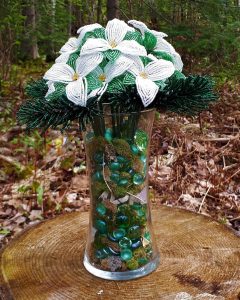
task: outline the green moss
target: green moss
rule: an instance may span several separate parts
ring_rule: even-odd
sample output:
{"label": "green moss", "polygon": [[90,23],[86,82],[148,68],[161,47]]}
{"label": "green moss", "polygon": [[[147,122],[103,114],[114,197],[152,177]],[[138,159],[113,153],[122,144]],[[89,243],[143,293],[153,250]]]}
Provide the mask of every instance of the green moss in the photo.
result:
{"label": "green moss", "polygon": [[125,172],[121,172],[120,175],[121,178],[125,178],[126,179],[131,180],[132,177],[129,173]]}
{"label": "green moss", "polygon": [[113,141],[112,142],[116,152],[120,155],[125,157],[129,160],[131,160],[133,159],[133,155],[130,146],[126,140],[122,139],[113,139]]}
{"label": "green moss", "polygon": [[87,151],[91,160],[93,160],[96,153],[97,152],[104,152],[105,146],[109,143],[101,136],[96,136],[98,137],[94,137],[91,141],[86,144]]}
{"label": "green moss", "polygon": [[135,156],[134,157],[132,160],[132,168],[138,173],[142,173],[144,168],[144,165],[140,158],[141,157]]}
{"label": "green moss", "polygon": [[125,187],[119,186],[115,183],[113,182],[109,182],[109,185],[115,197],[118,198],[124,197],[127,193],[127,188]]}
{"label": "green moss", "polygon": [[93,198],[98,198],[104,191],[108,191],[108,189],[105,183],[105,182],[94,181],[94,183],[92,183],[91,191],[92,191]]}

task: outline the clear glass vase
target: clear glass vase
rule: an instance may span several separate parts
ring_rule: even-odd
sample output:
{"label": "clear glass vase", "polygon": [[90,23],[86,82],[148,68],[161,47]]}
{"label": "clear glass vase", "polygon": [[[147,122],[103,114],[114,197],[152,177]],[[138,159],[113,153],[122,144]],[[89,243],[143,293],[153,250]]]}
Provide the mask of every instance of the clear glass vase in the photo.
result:
{"label": "clear glass vase", "polygon": [[148,164],[151,133],[155,113],[154,109],[135,113],[104,113],[94,118],[91,125],[87,129],[84,137],[87,159],[87,167],[90,185],[91,197],[91,204],[87,242],[84,259],[84,265],[87,270],[94,275],[105,279],[118,280],[126,280],[140,277],[148,274],[156,269],[159,263],[159,256],[152,227],[150,205],[148,197]]}

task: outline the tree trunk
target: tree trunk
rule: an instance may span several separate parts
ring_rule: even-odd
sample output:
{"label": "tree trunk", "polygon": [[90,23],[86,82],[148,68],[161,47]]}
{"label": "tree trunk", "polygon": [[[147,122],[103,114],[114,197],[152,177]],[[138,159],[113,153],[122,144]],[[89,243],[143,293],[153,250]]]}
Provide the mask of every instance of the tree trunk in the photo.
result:
{"label": "tree trunk", "polygon": [[102,7],[102,0],[98,0],[97,5],[97,23],[100,23],[101,21]]}
{"label": "tree trunk", "polygon": [[33,300],[52,299],[74,299],[103,300],[142,299],[146,300],[159,299],[165,300],[176,299],[219,299],[239,299],[239,286],[240,278],[239,267],[240,263],[239,248],[239,238],[227,227],[203,215],[193,213],[188,211],[162,205],[159,210],[153,210],[152,214],[157,243],[160,251],[161,259],[161,264],[157,271],[148,276],[135,280],[114,282],[96,278],[87,272],[82,263],[84,252],[87,227],[89,217],[87,213],[79,212],[70,213],[45,221],[30,228],[14,239],[0,254],[0,290],[1,298],[11,300],[10,294],[16,299],[29,299]]}
{"label": "tree trunk", "polygon": [[114,19],[115,18],[119,18],[119,1],[117,0],[107,0],[107,19],[110,20]]}
{"label": "tree trunk", "polygon": [[23,58],[26,59],[35,59],[39,57],[37,40],[36,31],[36,17],[35,0],[30,0],[32,1],[24,1],[23,14],[26,17],[25,22],[25,35],[22,44]]}

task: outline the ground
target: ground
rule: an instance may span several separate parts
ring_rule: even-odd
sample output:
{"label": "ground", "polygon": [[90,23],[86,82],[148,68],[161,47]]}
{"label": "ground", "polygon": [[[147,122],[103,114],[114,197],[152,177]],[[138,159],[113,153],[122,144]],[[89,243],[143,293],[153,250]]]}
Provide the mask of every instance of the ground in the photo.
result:
{"label": "ground", "polygon": [[[180,207],[210,216],[222,223],[232,227],[238,234],[240,230],[240,86],[229,82],[219,87],[219,101],[211,106],[209,111],[201,113],[198,117],[190,118],[182,117],[167,113],[156,114],[152,137],[149,176],[150,180],[150,197],[153,207],[159,207],[161,204]],[[84,146],[82,141],[82,137],[74,127],[62,134],[56,131],[50,130],[43,136],[38,132],[33,132],[30,136],[25,133],[23,128],[16,124],[15,115],[20,104],[24,99],[23,87],[25,83],[25,77],[21,77],[18,72],[15,79],[2,86],[1,94],[0,121],[1,132],[0,137],[0,244],[3,245],[25,228],[42,220],[75,210],[84,211],[88,210],[90,201],[86,171]],[[33,71],[35,77],[42,73],[41,68]]]}

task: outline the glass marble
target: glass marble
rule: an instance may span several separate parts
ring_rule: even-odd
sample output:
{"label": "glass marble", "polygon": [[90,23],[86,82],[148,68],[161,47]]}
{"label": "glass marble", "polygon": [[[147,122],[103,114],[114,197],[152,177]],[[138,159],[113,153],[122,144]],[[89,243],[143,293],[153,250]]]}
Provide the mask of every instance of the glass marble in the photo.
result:
{"label": "glass marble", "polygon": [[121,250],[120,254],[121,258],[125,261],[127,261],[131,259],[133,255],[131,250],[129,249],[125,249]]}
{"label": "glass marble", "polygon": [[101,181],[103,179],[103,175],[101,171],[98,171],[94,173],[93,178],[93,179],[97,181]]}
{"label": "glass marble", "polygon": [[143,183],[144,182],[144,178],[143,175],[139,174],[141,173],[136,173],[133,177],[133,182],[135,185],[139,185]]}
{"label": "glass marble", "polygon": [[129,238],[125,237],[123,238],[119,241],[119,246],[124,249],[126,248],[130,248],[132,246],[132,242]]}
{"label": "glass marble", "polygon": [[137,146],[133,144],[130,146],[133,154],[137,155],[139,152],[139,150]]}
{"label": "glass marble", "polygon": [[112,130],[109,128],[107,128],[104,135],[105,139],[109,142],[111,142],[113,137],[112,136]]}
{"label": "glass marble", "polygon": [[103,205],[105,204],[99,203],[96,208],[96,210],[99,214],[103,216],[104,215],[105,215],[107,210],[105,206]]}
{"label": "glass marble", "polygon": [[148,138],[149,140],[147,133],[142,130],[137,130],[134,137],[135,142],[137,146],[140,150],[141,151],[145,151],[147,149],[148,143]]}
{"label": "glass marble", "polygon": [[106,233],[107,231],[107,223],[105,221],[98,219],[95,221],[95,225],[96,229],[98,229],[100,233]]}
{"label": "glass marble", "polygon": [[118,173],[112,173],[110,176],[110,180],[116,183],[118,183],[118,182],[120,178],[120,174]]}
{"label": "glass marble", "polygon": [[122,213],[118,213],[116,217],[116,223],[119,227],[123,228],[127,228],[129,225],[129,223],[130,221],[128,216]]}
{"label": "glass marble", "polygon": [[132,240],[132,244],[131,247],[132,249],[136,249],[140,247],[141,245],[142,247],[142,242],[140,238],[138,239]]}
{"label": "glass marble", "polygon": [[114,238],[118,240],[124,237],[126,233],[126,230],[124,228],[121,228],[114,230],[112,235],[113,235]]}
{"label": "glass marble", "polygon": [[115,170],[119,170],[121,168],[121,164],[118,162],[111,162],[109,166],[110,170],[114,171]]}
{"label": "glass marble", "polygon": [[136,225],[135,225],[131,227],[130,227],[127,232],[127,234],[130,239],[134,239],[142,237],[141,236],[141,230],[140,226]]}
{"label": "glass marble", "polygon": [[121,186],[126,186],[130,183],[129,182],[126,178],[123,178],[119,180],[118,185]]}

